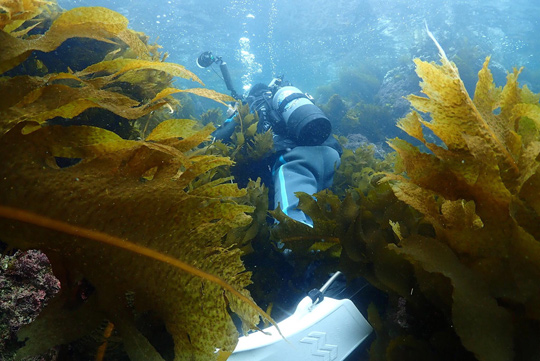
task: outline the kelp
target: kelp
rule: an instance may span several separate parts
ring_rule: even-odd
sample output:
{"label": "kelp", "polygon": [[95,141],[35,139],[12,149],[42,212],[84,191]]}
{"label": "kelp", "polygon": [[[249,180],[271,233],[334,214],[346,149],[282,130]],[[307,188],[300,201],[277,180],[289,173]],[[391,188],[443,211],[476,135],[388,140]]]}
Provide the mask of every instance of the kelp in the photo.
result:
{"label": "kelp", "polygon": [[[394,173],[387,171],[384,181],[362,192],[362,177],[357,190],[353,187],[341,198],[326,194],[300,195],[300,208],[314,220],[314,229],[308,229],[276,213],[280,222],[273,236],[288,242],[286,247],[295,247],[294,243],[309,239],[312,245],[320,239],[333,241],[341,247],[341,265],[350,277],[363,276],[373,285],[388,294],[389,299],[383,318],[372,305],[369,315],[378,335],[371,348],[372,360],[437,359],[502,360],[539,358],[540,350],[534,340],[540,336],[540,246],[538,242],[539,206],[539,96],[518,83],[519,70],[508,73],[506,86],[500,88],[495,85],[486,60],[481,70],[473,100],[467,93],[455,65],[442,55],[442,65],[415,60],[424,97],[413,95],[408,98],[415,109],[398,123],[399,127],[422,143],[428,152],[422,152],[418,147],[398,138],[388,141],[396,153]],[[423,127],[430,128],[440,142],[429,142]],[[424,120],[422,114],[428,113],[430,120]]]}
{"label": "kelp", "polygon": [[[103,42],[115,44],[114,38],[128,45],[132,53],[144,60],[150,60],[149,49],[135,32],[127,28],[128,20],[120,14],[111,10],[101,7],[80,7],[62,13],[44,34],[33,37],[19,37],[21,34],[11,34],[5,31],[0,32],[0,39],[5,49],[0,55],[0,73],[5,72],[20,64],[34,51],[50,52],[56,49],[66,40],[74,37],[94,39]],[[33,16],[37,16],[41,12],[35,11],[28,13],[28,20]],[[51,2],[39,2],[40,5],[53,3]]]}
{"label": "kelp", "polygon": [[[243,273],[238,250],[223,248],[219,240],[232,228],[249,224],[250,218],[244,213],[252,211],[252,207],[238,205],[231,199],[224,202],[222,197],[213,195],[213,187],[202,188],[194,196],[184,190],[194,178],[210,169],[231,161],[214,157],[179,158],[173,155],[175,148],[171,146],[156,147],[156,142],[117,141],[114,147],[98,140],[95,144],[96,154],[80,164],[61,170],[43,165],[55,163],[50,157],[70,155],[65,151],[56,153],[55,149],[73,149],[73,155],[83,156],[73,144],[79,142],[79,146],[89,153],[89,138],[80,136],[79,127],[48,127],[23,136],[19,126],[2,137],[0,147],[5,156],[2,169],[5,185],[10,184],[11,192],[3,193],[1,204],[18,207],[22,204],[32,212],[120,237],[191,264],[206,272],[220,275],[237,290],[249,285],[249,274]],[[231,295],[224,294],[221,288],[159,262],[135,257],[127,252],[81,240],[76,242],[69,236],[2,220],[3,239],[13,246],[24,249],[37,248],[46,253],[62,283],[61,296],[23,334],[31,337],[20,355],[44,351],[43,345],[54,346],[55,342],[69,342],[91,330],[95,323],[79,324],[78,315],[65,316],[70,303],[82,301],[71,298],[77,287],[77,280],[84,277],[95,289],[91,297],[99,298],[99,304],[84,301],[80,312],[89,312],[88,307],[94,307],[92,314],[111,320],[122,336],[126,350],[131,358],[160,359],[158,354],[134,327],[135,315],[152,310],[163,322],[174,339],[176,359],[209,359],[217,348],[231,351],[236,341],[236,330],[226,311],[227,306],[252,325],[257,322],[257,315]],[[46,343],[52,329],[78,327],[80,332],[70,334],[69,338]],[[125,298],[128,291],[135,295],[135,303],[132,310]],[[151,180],[142,180],[143,175],[154,167],[158,168]],[[246,192],[236,189],[229,196],[242,196]],[[21,187],[31,181],[40,187]],[[58,319],[62,323],[55,326],[53,319]],[[36,338],[41,339],[38,345],[32,342]],[[178,167],[186,168],[178,175]],[[40,318],[47,322],[41,326]]]}
{"label": "kelp", "polygon": [[[492,304],[475,311],[471,305],[459,304],[460,285],[453,283],[453,322],[464,345],[482,360],[509,359],[513,357],[514,342],[527,319],[537,323],[540,295],[540,270],[539,245],[535,232],[536,226],[531,226],[533,218],[538,224],[539,216],[535,211],[537,190],[530,186],[537,175],[539,154],[537,124],[530,118],[538,107],[538,97],[525,87],[520,88],[517,80],[520,70],[508,74],[506,85],[501,89],[494,85],[487,58],[480,72],[474,99],[470,99],[460,78],[456,67],[443,56],[441,65],[415,60],[418,75],[423,79],[422,90],[427,97],[410,96],[409,100],[418,111],[431,113],[431,121],[424,121],[418,113],[412,112],[398,125],[409,134],[422,142],[433,153],[425,154],[398,138],[388,143],[397,151],[404,170],[404,176],[389,176],[396,196],[423,213],[435,229],[438,244],[452,252],[468,275],[460,277],[462,281],[476,278],[475,288],[484,290],[482,297]],[[420,250],[408,251],[412,243],[402,243],[395,248],[396,252],[405,253],[417,267],[422,263]],[[431,130],[445,143],[445,148],[426,141],[423,135],[422,124]],[[474,321],[484,325],[481,338],[473,328],[476,323],[465,320],[475,314]],[[427,272],[445,274],[440,263]]]}
{"label": "kelp", "polygon": [[316,194],[314,200],[310,195],[303,193],[298,193],[299,201],[298,208],[318,221],[311,227],[303,223],[287,217],[279,207],[271,213],[278,222],[280,226],[274,229],[274,237],[284,242],[291,242],[290,246],[294,247],[306,241],[320,240],[324,237],[324,242],[336,242],[340,237],[335,232],[340,228],[336,225],[344,219],[340,213],[340,208],[341,202],[337,196],[328,191],[324,191]]}
{"label": "kelp", "polygon": [[[259,187],[255,185],[248,191],[240,188],[217,170],[233,164],[229,158],[192,150],[208,140],[214,128],[210,125],[202,128],[192,119],[165,119],[179,104],[169,95],[180,92],[205,96],[220,102],[230,98],[208,89],[174,89],[169,85],[174,75],[200,82],[197,77],[179,65],[156,60],[155,47],[147,45],[142,36],[127,29],[127,19],[105,8],[80,8],[59,14],[45,34],[16,37],[3,30],[0,69],[5,70],[14,67],[36,51],[52,51],[68,39],[88,38],[117,46],[117,50],[95,55],[103,60],[74,72],[67,64],[63,71],[36,76],[25,75],[26,66],[16,68],[15,76],[1,78],[0,129],[1,174],[3,186],[11,191],[0,193],[0,205],[9,210],[21,210],[0,219],[3,242],[20,249],[40,249],[49,257],[55,274],[61,281],[61,291],[33,323],[19,332],[22,340],[28,338],[17,357],[40,353],[55,345],[66,344],[99,331],[104,320],[111,324],[125,351],[132,360],[161,360],[163,355],[172,351],[176,360],[207,360],[218,358],[217,348],[225,354],[234,350],[238,334],[229,313],[234,312],[243,320],[244,329],[253,328],[260,318],[245,288],[251,281],[240,259],[241,251],[232,245],[249,238],[227,234],[240,227],[249,231],[253,221],[249,214],[256,209],[247,203],[250,196],[257,197]],[[108,114],[140,124],[154,116],[160,123],[139,132],[140,137],[128,139],[112,131],[90,125]],[[108,235],[112,243],[106,244],[90,240],[92,234]],[[150,336],[157,332],[170,341],[170,350]],[[155,329],[140,329],[150,318]]]}
{"label": "kelp", "polygon": [[212,108],[214,109],[210,109],[200,115],[200,122],[204,125],[206,125],[212,123],[214,126],[218,127],[223,124],[224,120],[225,120],[223,114],[222,110],[217,108]]}
{"label": "kelp", "polygon": [[236,123],[235,130],[231,137],[230,145],[225,144],[220,141],[216,141],[213,145],[208,148],[209,152],[230,157],[238,166],[245,166],[258,161],[270,155],[273,149],[273,142],[272,133],[268,131],[264,133],[257,133],[257,128],[259,119],[257,113],[250,113],[248,104],[238,105],[238,113],[234,119]]}
{"label": "kelp", "polygon": [[[13,0],[3,1],[0,7],[0,29],[7,33],[16,34],[19,36],[24,35],[24,32],[17,34],[16,30],[28,20],[33,19],[43,12],[48,10],[48,6],[52,4],[52,1],[36,0],[19,1]],[[31,30],[31,27],[27,28]]]}
{"label": "kelp", "polygon": [[14,37],[4,31],[0,32],[0,41],[5,49],[0,56],[0,73],[7,71],[21,63],[35,50],[46,52],[53,51],[66,40],[73,37],[77,37],[92,38],[99,41],[107,42],[111,42],[110,38],[114,37],[127,29],[128,20],[120,14],[105,8],[97,7],[92,8],[77,8],[64,13],[57,19],[46,33],[36,38],[29,39],[25,39]]}
{"label": "kelp", "polygon": [[[428,249],[432,260],[442,251],[433,251],[431,243],[425,243],[423,250],[411,241],[400,243],[394,251],[405,255],[420,271],[444,275],[451,280],[453,289],[452,320],[464,346],[473,352],[479,360],[512,359],[514,354],[514,340],[519,337],[521,327],[533,320],[538,321],[537,315],[540,286],[537,281],[540,270],[539,246],[536,240],[522,228],[539,214],[528,211],[526,223],[515,210],[531,199],[521,189],[537,174],[538,139],[520,131],[520,123],[524,122],[535,135],[535,128],[520,110],[538,108],[538,98],[526,88],[519,88],[517,81],[518,71],[509,74],[504,88],[496,88],[488,67],[489,57],[479,74],[474,100],[469,98],[455,66],[443,57],[442,66],[416,60],[418,75],[423,78],[422,88],[427,98],[412,96],[408,98],[418,111],[431,113],[431,122],[423,121],[418,113],[412,112],[398,125],[409,134],[424,143],[432,153],[425,154],[402,140],[394,139],[389,143],[398,153],[406,177],[388,176],[395,181],[392,186],[397,197],[422,212],[434,227],[438,239],[429,241],[456,255],[451,276],[445,272],[443,263],[428,265],[422,263]],[[482,290],[482,296],[477,295],[475,304],[461,302],[459,294],[466,289],[464,283],[472,280],[476,291]],[[421,125],[428,127],[445,143],[445,148],[426,142]],[[461,285],[456,283],[459,274]],[[422,281],[419,287],[427,287]],[[518,349],[518,354],[525,351]]]}
{"label": "kelp", "polygon": [[[169,100],[169,96],[177,92],[187,92],[210,98],[220,102],[227,97],[208,89],[204,90],[199,88],[182,90],[178,89],[167,88],[155,94],[153,98],[142,103],[119,92],[109,90],[114,88],[115,82],[127,82],[121,76],[127,72],[142,69],[153,69],[160,70],[171,75],[189,77],[200,82],[193,74],[176,64],[159,63],[134,59],[121,59],[118,63],[122,63],[121,67],[117,70],[110,66],[110,62],[102,62],[95,65],[103,65],[72,74],[67,73],[50,75],[39,77],[20,76],[4,79],[0,83],[0,91],[8,94],[8,89],[17,85],[15,94],[3,99],[0,115],[10,120],[2,123],[1,131],[5,132],[20,121],[31,121],[41,124],[56,117],[73,118],[90,108],[101,108],[107,110],[127,119],[137,119],[174,101]],[[137,78],[131,78],[132,83],[140,86],[144,84],[145,77],[142,75]],[[101,71],[115,69],[114,73],[110,75],[96,76],[97,68]]]}
{"label": "kelp", "polygon": [[[475,359],[464,349],[471,346],[454,335],[457,330],[465,334],[486,352],[493,356],[493,350],[504,351],[500,359],[509,355],[507,345],[496,343],[501,340],[508,341],[513,329],[507,313],[498,306],[484,286],[480,286],[482,279],[461,263],[448,247],[434,239],[435,231],[421,214],[396,198],[389,183],[372,187],[365,195],[357,189],[350,189],[343,200],[326,191],[314,195],[300,194],[300,208],[314,220],[313,230],[277,212],[273,215],[281,222],[272,234],[296,252],[319,250],[326,253],[328,258],[338,255],[341,259],[341,269],[351,278],[362,276],[374,286],[388,294],[388,306],[377,304],[386,315],[380,317],[375,306],[371,306],[369,319],[377,333],[377,338],[371,346],[371,360],[405,360],[428,359],[452,360],[456,357],[466,360]],[[451,291],[453,286],[460,289],[454,297],[453,306]],[[324,250],[323,245],[330,246],[329,251]],[[443,277],[448,277],[452,283],[447,282]]]}
{"label": "kelp", "polygon": [[[212,98],[220,103],[231,98],[203,88],[179,90],[171,88],[170,83],[174,75],[202,83],[195,75],[180,65],[161,61],[153,46],[145,44],[143,35],[133,33],[127,26],[127,20],[121,15],[105,8],[78,8],[60,14],[43,35],[29,36],[17,38],[5,32],[0,33],[4,39],[2,55],[0,57],[0,72],[3,72],[23,61],[27,56],[37,50],[48,52],[55,50],[67,39],[84,37],[112,44],[118,48],[108,54],[103,54],[103,60],[74,72],[67,65],[62,72],[46,74],[40,77],[23,75],[2,79],[0,91],[7,94],[11,93],[10,89],[17,88],[17,92],[3,100],[0,112],[3,118],[9,118],[13,121],[4,126],[0,132],[4,132],[19,121],[34,120],[38,123],[57,117],[70,119],[78,116],[86,110],[92,108],[100,108],[105,109],[124,119],[135,120],[164,106],[169,108],[176,107],[177,103],[170,95],[180,91]],[[51,102],[52,95],[58,103]],[[42,64],[38,58],[35,63]]]}
{"label": "kelp", "polygon": [[269,239],[268,234],[267,218],[268,206],[268,189],[261,182],[260,178],[256,180],[250,180],[246,187],[247,193],[242,197],[236,198],[236,201],[241,204],[249,205],[255,208],[251,215],[253,221],[249,225],[231,230],[226,236],[225,244],[241,248],[244,255],[250,254],[253,250],[251,242],[256,238],[263,239],[266,243]]}
{"label": "kelp", "polygon": [[[386,248],[387,244],[397,242],[399,238],[394,235],[391,220],[401,219],[400,224],[403,235],[416,234],[429,235],[431,230],[421,223],[419,214],[395,197],[388,184],[372,187],[366,195],[357,188],[350,188],[343,199],[327,190],[311,195],[298,192],[299,206],[314,222],[313,228],[289,218],[278,209],[271,213],[280,222],[272,231],[272,236],[284,242],[287,247],[299,252],[311,249],[328,251],[328,257],[341,256],[342,265],[350,279],[361,275],[379,289],[389,292],[402,292],[407,293],[411,277],[407,262],[401,261]],[[321,242],[331,246],[322,248]]]}
{"label": "kelp", "polygon": [[348,107],[345,101],[337,94],[333,94],[328,100],[326,104],[321,106],[321,109],[329,118],[333,123],[340,121],[346,114],[348,110]]}
{"label": "kelp", "polygon": [[385,160],[381,161],[375,157],[375,147],[372,145],[363,145],[354,150],[345,148],[341,157],[341,163],[335,173],[332,188],[333,192],[340,196],[344,196],[348,188],[352,187],[357,189],[361,192],[366,194],[381,177],[384,172],[390,172],[393,168],[394,159],[394,154],[387,154]]}
{"label": "kelp", "polygon": [[358,102],[348,109],[345,115],[339,120],[339,129],[341,134],[361,133],[378,142],[384,140],[387,134],[392,133],[393,125],[393,121],[391,109],[387,106],[363,102]]}
{"label": "kelp", "polygon": [[[101,84],[105,84],[109,85],[113,79],[120,82],[125,81],[132,83],[141,82],[135,79],[126,77],[126,73],[136,70],[150,69],[164,72],[172,76],[176,76],[197,82],[203,85],[201,80],[182,66],[178,64],[147,60],[136,60],[127,58],[118,58],[113,60],[106,60],[90,66],[77,73],[78,76],[84,76],[88,78],[88,82],[97,87]],[[108,76],[95,78],[95,76],[103,72],[112,74]]]}
{"label": "kelp", "polygon": [[[373,99],[373,95],[377,94],[381,84],[373,75],[364,74],[351,71],[344,71],[340,76],[340,80],[332,84],[323,86],[318,88],[319,99],[323,99],[327,103],[319,105],[331,121],[335,134],[346,137],[355,134],[361,134],[375,143],[383,142],[389,134],[395,133],[394,129],[395,119],[392,113],[392,107],[387,104],[382,104]],[[360,95],[362,89],[366,90],[365,96]],[[361,82],[362,78],[365,78],[366,82]]]}
{"label": "kelp", "polygon": [[84,238],[116,247],[151,258],[158,261],[169,264],[183,271],[192,275],[212,282],[230,292],[241,300],[250,305],[262,315],[265,314],[253,301],[242,294],[218,277],[203,271],[177,259],[119,238],[114,237],[108,234],[86,229],[38,215],[33,213],[10,207],[0,206],[0,217],[11,220],[18,221],[44,228],[46,228],[77,237]]}
{"label": "kelp", "polygon": [[[5,94],[0,105],[0,116],[9,121],[4,121],[0,130],[0,135],[18,123],[24,121],[33,121],[38,125],[55,118],[73,119],[90,108],[104,109],[126,120],[135,120],[166,106],[172,112],[178,103],[170,96],[175,93],[185,92],[210,98],[222,103],[231,98],[208,89],[198,88],[181,90],[169,86],[173,76],[178,76],[203,84],[196,76],[181,65],[154,60],[149,60],[150,47],[142,44],[137,54],[141,59],[119,57],[115,59],[101,61],[74,73],[68,68],[66,72],[46,74],[42,76],[19,75],[12,78],[5,77],[0,80],[0,93]],[[17,39],[6,33],[2,36],[10,38],[13,43],[4,54],[5,58],[0,64],[10,63],[9,56],[18,57],[20,52],[38,50],[35,41],[47,43],[46,36],[56,39],[53,45],[41,51],[50,51],[56,49],[64,40],[81,36],[79,26],[86,26],[88,37],[102,41],[110,41],[102,36],[93,36],[92,29],[100,27],[100,21],[107,23],[102,30],[112,37],[126,31],[127,20],[118,14],[102,8],[82,8],[68,11],[57,18],[46,33],[37,39]],[[109,27],[116,29],[107,33]],[[25,131],[38,128],[34,126]],[[115,55],[127,55],[123,52]]]}
{"label": "kelp", "polygon": [[202,88],[180,89],[172,88],[168,88],[163,90],[158,94],[156,96],[152,101],[156,101],[176,93],[180,93],[184,92],[208,98],[214,100],[223,104],[223,105],[227,105],[225,102],[235,101],[233,100],[235,99],[228,95],[219,93],[211,89]]}
{"label": "kelp", "polygon": [[378,64],[366,62],[362,64],[357,63],[354,67],[340,69],[339,75],[339,79],[330,83],[317,88],[317,99],[321,98],[325,101],[329,100],[334,94],[338,94],[345,99],[353,104],[355,104],[361,101],[372,102],[380,87],[384,74],[376,74],[380,70]]}

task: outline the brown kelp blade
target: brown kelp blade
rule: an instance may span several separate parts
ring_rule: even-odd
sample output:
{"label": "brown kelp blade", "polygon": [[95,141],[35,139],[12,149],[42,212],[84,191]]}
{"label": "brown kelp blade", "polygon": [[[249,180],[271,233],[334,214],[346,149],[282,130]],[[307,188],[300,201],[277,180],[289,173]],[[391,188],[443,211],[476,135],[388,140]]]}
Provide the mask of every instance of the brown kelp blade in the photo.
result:
{"label": "brown kelp blade", "polygon": [[31,224],[78,237],[86,238],[148,257],[171,265],[195,276],[206,280],[216,284],[230,292],[257,311],[263,318],[269,321],[277,328],[277,325],[273,319],[250,299],[239,292],[234,288],[219,277],[201,270],[184,262],[151,249],[102,232],[92,230],[49,218],[35,213],[15,208],[0,205],[0,217]]}
{"label": "brown kelp blade", "polygon": [[73,9],[61,14],[54,22],[46,33],[36,39],[28,40],[14,37],[9,34],[4,32],[0,32],[0,43],[2,43],[4,51],[0,52],[0,73],[10,70],[25,60],[32,51],[50,52],[56,49],[66,40],[70,38],[77,37],[92,38],[99,41],[113,43],[110,39],[119,34],[127,29],[128,20],[120,14],[108,9],[100,7],[82,7]]}

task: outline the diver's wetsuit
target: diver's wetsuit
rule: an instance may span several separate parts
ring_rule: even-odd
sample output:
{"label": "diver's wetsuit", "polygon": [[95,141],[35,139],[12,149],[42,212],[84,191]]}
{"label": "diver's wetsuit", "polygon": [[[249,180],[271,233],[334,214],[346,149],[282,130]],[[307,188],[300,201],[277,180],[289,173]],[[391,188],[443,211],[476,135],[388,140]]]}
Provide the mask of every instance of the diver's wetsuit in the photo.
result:
{"label": "diver's wetsuit", "polygon": [[308,194],[313,194],[330,187],[332,184],[334,172],[340,163],[340,155],[337,150],[329,146],[322,145],[320,146],[298,146],[280,155],[274,165],[272,173],[275,193],[274,197],[275,205],[279,204],[284,213],[296,220],[312,226],[313,222],[310,218],[297,208],[299,200],[294,192],[304,192]]}
{"label": "diver's wetsuit", "polygon": [[[312,226],[312,220],[297,208],[299,200],[295,193],[302,192],[313,194],[331,186],[335,170],[340,164],[340,157],[342,153],[342,148],[335,138],[331,136],[319,146],[299,146],[292,140],[274,130],[274,125],[263,110],[257,108],[259,116],[258,132],[262,133],[269,130],[273,131],[274,153],[262,161],[264,165],[251,165],[251,169],[271,169],[273,173],[268,177],[260,176],[266,184],[273,192],[274,207],[280,206],[284,213],[296,220]],[[219,128],[213,134],[215,138],[228,142],[235,129],[235,122],[230,118]],[[247,100],[253,112],[253,104],[248,96]],[[250,96],[258,96],[257,95],[250,91]],[[265,85],[261,90],[269,89]]]}

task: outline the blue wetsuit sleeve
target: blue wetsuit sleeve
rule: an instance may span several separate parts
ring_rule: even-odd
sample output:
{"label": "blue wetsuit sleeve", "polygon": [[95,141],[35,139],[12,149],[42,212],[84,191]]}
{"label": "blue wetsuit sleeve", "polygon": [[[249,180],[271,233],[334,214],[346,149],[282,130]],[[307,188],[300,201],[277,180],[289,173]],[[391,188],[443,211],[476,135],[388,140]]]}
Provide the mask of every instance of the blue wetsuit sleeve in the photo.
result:
{"label": "blue wetsuit sleeve", "polygon": [[223,125],[222,125],[212,133],[212,138],[213,136],[216,140],[220,140],[226,143],[230,142],[230,138],[234,132],[236,126],[236,122],[232,120],[234,120],[234,116],[230,118],[229,118],[225,121]]}

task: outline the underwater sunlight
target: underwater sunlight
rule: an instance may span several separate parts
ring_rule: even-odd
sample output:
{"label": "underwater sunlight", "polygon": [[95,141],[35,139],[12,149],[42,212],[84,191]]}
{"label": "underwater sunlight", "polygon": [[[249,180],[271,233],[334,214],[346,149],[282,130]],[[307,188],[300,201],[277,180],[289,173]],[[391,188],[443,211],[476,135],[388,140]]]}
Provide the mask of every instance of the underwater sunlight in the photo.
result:
{"label": "underwater sunlight", "polygon": [[0,360],[86,361],[289,360],[310,359],[392,361],[432,360],[499,361],[540,359],[540,92],[540,69],[534,60],[540,52],[535,15],[540,7],[530,0],[482,2],[454,0],[439,5],[427,0],[273,1],[251,0],[201,1],[159,0],[155,4],[134,0],[0,0],[0,339]]}

